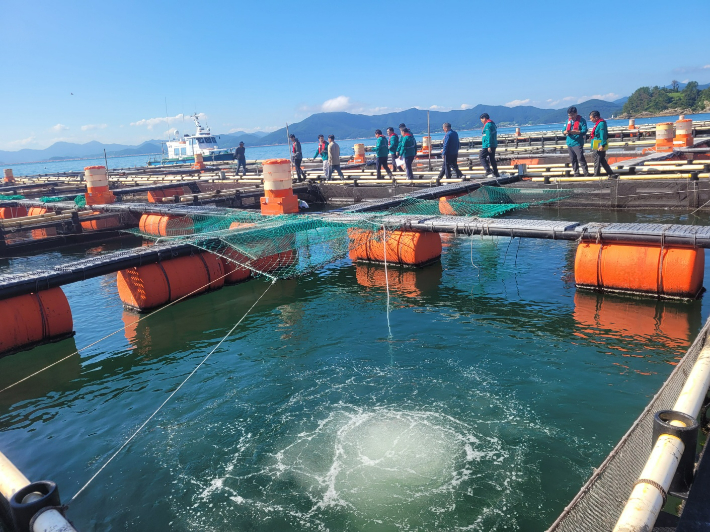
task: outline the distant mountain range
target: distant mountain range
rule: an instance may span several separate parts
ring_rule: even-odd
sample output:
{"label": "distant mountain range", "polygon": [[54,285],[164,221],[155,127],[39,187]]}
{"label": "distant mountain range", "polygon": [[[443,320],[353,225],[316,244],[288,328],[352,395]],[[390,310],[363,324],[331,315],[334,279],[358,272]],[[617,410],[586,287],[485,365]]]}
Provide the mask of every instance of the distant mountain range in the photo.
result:
{"label": "distant mountain range", "polygon": [[[332,134],[341,139],[366,138],[373,137],[375,129],[380,129],[384,132],[386,127],[398,127],[399,123],[404,123],[416,134],[427,132],[427,111],[413,108],[405,111],[380,115],[357,115],[343,112],[315,114],[298,123],[289,126],[289,131],[297,136],[303,142],[316,140],[319,134],[327,135]],[[567,107],[559,109],[543,109],[531,106],[508,107],[503,106],[478,105],[470,109],[443,112],[430,110],[431,132],[440,132],[443,122],[451,122],[453,130],[469,130],[481,128],[480,115],[486,111],[499,126],[533,125],[564,122],[567,118]],[[621,111],[622,105],[597,99],[593,99],[576,105],[580,114],[586,117],[591,110],[597,110],[606,118]],[[265,145],[276,144],[283,144],[286,137],[286,129],[282,128],[263,137],[260,142]]]}
{"label": "distant mountain range", "polygon": [[[289,126],[289,131],[297,135],[302,142],[316,141],[318,134],[334,134],[337,139],[369,138],[374,136],[375,129],[396,128],[403,121],[416,135],[427,131],[427,111],[413,108],[404,111],[379,115],[359,115],[342,112],[314,114],[300,122]],[[446,111],[430,111],[431,127],[432,132],[440,132],[443,122],[449,122],[455,130],[469,130],[481,128],[479,115],[486,111],[499,126],[534,125],[562,122],[566,120],[567,107],[559,109],[543,109],[531,106],[506,107],[500,106],[478,105],[470,109]],[[162,153],[162,140],[149,140],[137,146],[114,144],[105,144],[95,141],[83,144],[58,142],[43,150],[27,149],[16,151],[0,151],[0,164],[14,164],[22,162],[35,162],[75,158],[90,158],[103,156],[104,148],[108,156],[123,156]],[[233,148],[243,141],[247,147],[281,144],[286,144],[286,127],[267,134],[262,132],[249,133],[243,132],[217,135],[220,148]],[[581,115],[586,117],[590,111],[596,109],[605,117],[619,113],[626,98],[612,102],[594,99],[576,105]]]}

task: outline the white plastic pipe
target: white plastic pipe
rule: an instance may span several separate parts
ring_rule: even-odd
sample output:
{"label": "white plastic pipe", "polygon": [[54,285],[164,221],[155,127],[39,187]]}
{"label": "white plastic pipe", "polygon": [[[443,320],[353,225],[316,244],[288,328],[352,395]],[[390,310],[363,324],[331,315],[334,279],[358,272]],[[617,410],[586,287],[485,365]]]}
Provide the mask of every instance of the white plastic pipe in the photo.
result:
{"label": "white plastic pipe", "polygon": [[[615,527],[613,532],[646,532],[652,529],[663,505],[663,496],[657,487],[650,483],[642,482],[635,486]],[[660,485],[667,493],[685,447],[679,438],[669,435],[660,435],[642,472],[639,479],[650,480]],[[710,346],[706,344],[701,351],[680,393],[673,410],[686,414],[693,418],[697,417],[710,384]],[[669,423],[676,426],[685,426],[679,422],[673,421]]]}
{"label": "white plastic pipe", "polygon": [[59,511],[52,509],[41,513],[35,520],[32,528],[32,532],[77,532],[74,528]]}
{"label": "white plastic pipe", "polygon": [[12,496],[18,491],[29,484],[30,482],[15,466],[5,455],[0,452],[0,493],[8,502]]}

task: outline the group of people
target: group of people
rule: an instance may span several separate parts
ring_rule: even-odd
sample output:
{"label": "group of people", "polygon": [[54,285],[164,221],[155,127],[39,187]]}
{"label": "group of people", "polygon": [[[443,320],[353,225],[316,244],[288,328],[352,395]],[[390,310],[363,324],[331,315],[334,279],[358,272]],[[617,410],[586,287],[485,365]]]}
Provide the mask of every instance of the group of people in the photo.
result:
{"label": "group of people", "polygon": [[579,113],[576,107],[572,106],[568,110],[568,120],[564,132],[574,176],[580,176],[580,166],[585,177],[590,175],[584,153],[587,132],[590,138],[590,148],[593,154],[594,168],[593,176],[599,176],[602,167],[609,177],[617,177],[606,160],[606,152],[608,148],[608,130],[606,122],[596,110],[591,111],[589,119],[594,125],[590,133],[586,121]]}
{"label": "group of people", "polygon": [[[580,166],[585,176],[590,175],[584,153],[584,147],[588,132],[594,157],[594,175],[598,176],[602,167],[611,176],[616,176],[606,160],[606,151],[608,147],[608,129],[605,121],[597,110],[590,112],[589,121],[595,123],[590,133],[586,121],[577,111],[575,106],[568,108],[568,120],[564,132],[574,176],[580,176]],[[414,178],[412,166],[417,153],[416,139],[405,124],[401,123],[399,127],[400,135],[396,134],[393,127],[386,128],[386,137],[380,129],[375,130],[376,143],[375,147],[377,178],[382,180],[382,168],[391,179],[394,170],[404,169],[409,180]],[[483,125],[482,142],[479,158],[487,176],[499,177],[495,154],[498,145],[496,125],[487,113],[482,113],[479,118]],[[442,128],[445,133],[442,148],[442,167],[438,177],[464,177],[457,162],[460,145],[458,134],[452,128],[451,123],[444,123]],[[312,159],[322,161],[324,177],[329,181],[336,171],[341,179],[345,179],[340,164],[340,147],[335,141],[334,135],[329,135],[327,141],[323,135],[319,135],[317,149]],[[297,181],[302,182],[306,177],[301,167],[303,157],[300,140],[291,133],[291,157],[296,169]],[[246,174],[246,167],[244,143],[242,141],[236,151],[235,157],[238,161],[237,174],[242,166]]]}
{"label": "group of people", "polygon": [[[416,139],[403,122],[399,126],[400,135],[396,133],[393,127],[387,127],[385,136],[380,129],[375,130],[376,143],[375,147],[377,179],[382,179],[382,169],[392,178],[394,170],[403,169],[410,180],[414,178],[412,166],[417,153]],[[487,175],[499,176],[495,158],[497,143],[497,127],[486,112],[480,118],[483,125],[483,143],[479,157]],[[326,143],[324,135],[319,135],[317,149],[312,160],[321,160],[323,164],[323,174],[328,181],[336,170],[340,178],[344,178],[340,163],[340,147],[335,141],[334,135],[329,135]],[[442,153],[443,164],[439,177],[451,177],[452,173],[459,177],[463,177],[457,163],[460,146],[458,135],[452,128],[451,123],[443,123],[444,135]],[[300,140],[291,133],[291,155],[297,174],[297,181],[304,181],[304,175],[301,167],[303,156]]]}

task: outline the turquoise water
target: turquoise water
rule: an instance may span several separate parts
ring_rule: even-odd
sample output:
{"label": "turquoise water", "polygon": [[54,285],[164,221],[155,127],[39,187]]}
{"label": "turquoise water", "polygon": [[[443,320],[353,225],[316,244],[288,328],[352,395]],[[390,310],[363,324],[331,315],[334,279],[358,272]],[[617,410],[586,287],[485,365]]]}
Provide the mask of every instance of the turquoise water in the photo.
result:
{"label": "turquoise water", "polygon": [[[556,241],[445,237],[442,262],[420,270],[389,268],[390,308],[388,329],[384,267],[340,261],[307,278],[277,282],[238,328],[163,409],[71,505],[69,515],[79,530],[275,531],[330,530],[394,531],[399,530],[545,530],[635,419],[682,356],[709,313],[706,299],[687,304],[576,292],[573,280],[574,243]],[[50,478],[57,481],[67,502],[185,378],[270,285],[258,279],[179,303],[133,325],[136,315],[122,310],[113,274],[64,287],[74,314],[76,337],[0,360],[0,388],[117,330],[121,331],[43,374],[0,394],[0,447],[30,479]],[[608,216],[576,210],[549,209],[519,213],[515,216],[576,220]],[[39,256],[0,263],[0,273],[39,264],[47,257]],[[85,247],[63,249],[55,261],[83,256]],[[644,220],[654,214],[611,213],[609,219]],[[655,219],[690,223],[689,217],[657,212]]]}
{"label": "turquoise water", "polygon": [[[65,161],[17,164],[5,167],[12,168],[15,175],[20,176],[75,171],[81,171],[84,167],[92,165],[105,165],[104,158],[88,159]],[[246,156],[248,160],[261,160],[271,158],[289,158],[289,147],[281,146],[247,147]],[[108,159],[109,169],[126,168],[146,165],[149,160],[154,160],[156,156],[141,155]],[[357,143],[364,143],[368,145],[374,145],[376,141],[375,137],[366,139],[348,140],[336,139],[344,156],[354,154],[353,146]],[[563,124],[545,124],[547,125],[525,126],[521,127],[521,132],[546,131],[556,129],[563,129]],[[309,142],[305,138],[301,140],[303,153],[305,158],[311,157],[317,150],[317,142]],[[636,125],[673,121],[677,120],[678,116],[636,119]],[[439,131],[440,124],[432,124],[432,139],[438,140],[443,138],[443,132]],[[470,131],[458,131],[461,137],[480,136],[481,129]],[[694,120],[710,120],[710,114],[686,115]],[[610,126],[628,125],[628,120],[606,120]],[[516,132],[514,127],[499,128],[499,133],[503,134]]]}

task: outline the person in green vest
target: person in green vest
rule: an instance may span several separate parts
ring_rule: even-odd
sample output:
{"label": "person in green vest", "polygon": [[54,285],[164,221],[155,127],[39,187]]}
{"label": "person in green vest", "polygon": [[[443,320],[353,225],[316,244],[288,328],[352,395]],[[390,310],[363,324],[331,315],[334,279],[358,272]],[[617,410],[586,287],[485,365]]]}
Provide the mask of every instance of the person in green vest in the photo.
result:
{"label": "person in green vest", "polygon": [[587,164],[584,154],[584,147],[586,135],[588,130],[586,121],[582,116],[578,114],[576,106],[568,107],[568,119],[566,127],[563,133],[566,137],[566,143],[570,157],[574,176],[580,176],[579,167],[581,167],[585,176],[589,175]]}
{"label": "person in green vest", "polygon": [[497,166],[495,154],[498,145],[497,136],[497,126],[490,118],[489,113],[484,113],[480,115],[480,119],[483,125],[482,134],[482,148],[479,154],[479,158],[487,176],[492,175],[495,177],[500,177]]}
{"label": "person in green vest", "polygon": [[601,118],[599,111],[594,110],[590,113],[589,118],[594,125],[590,133],[590,145],[594,159],[594,176],[600,176],[600,167],[603,167],[606,172],[607,176],[614,178],[619,176],[615,174],[606,160],[606,152],[608,148],[608,131],[606,121]]}
{"label": "person in green vest", "polygon": [[401,130],[402,132],[397,152],[405,161],[406,174],[409,179],[414,179],[412,167],[413,161],[416,156],[416,141],[410,130],[406,127]]}
{"label": "person in green vest", "polygon": [[389,153],[391,161],[392,167],[392,172],[397,171],[396,158],[397,160],[397,151],[399,143],[399,136],[395,134],[394,128],[388,126],[387,131],[389,142]]}
{"label": "person in green vest", "polygon": [[388,139],[384,137],[381,130],[377,129],[375,132],[377,142],[375,147],[376,161],[377,179],[382,179],[381,168],[384,167],[389,177],[392,179],[393,175],[388,165],[389,144]]}

